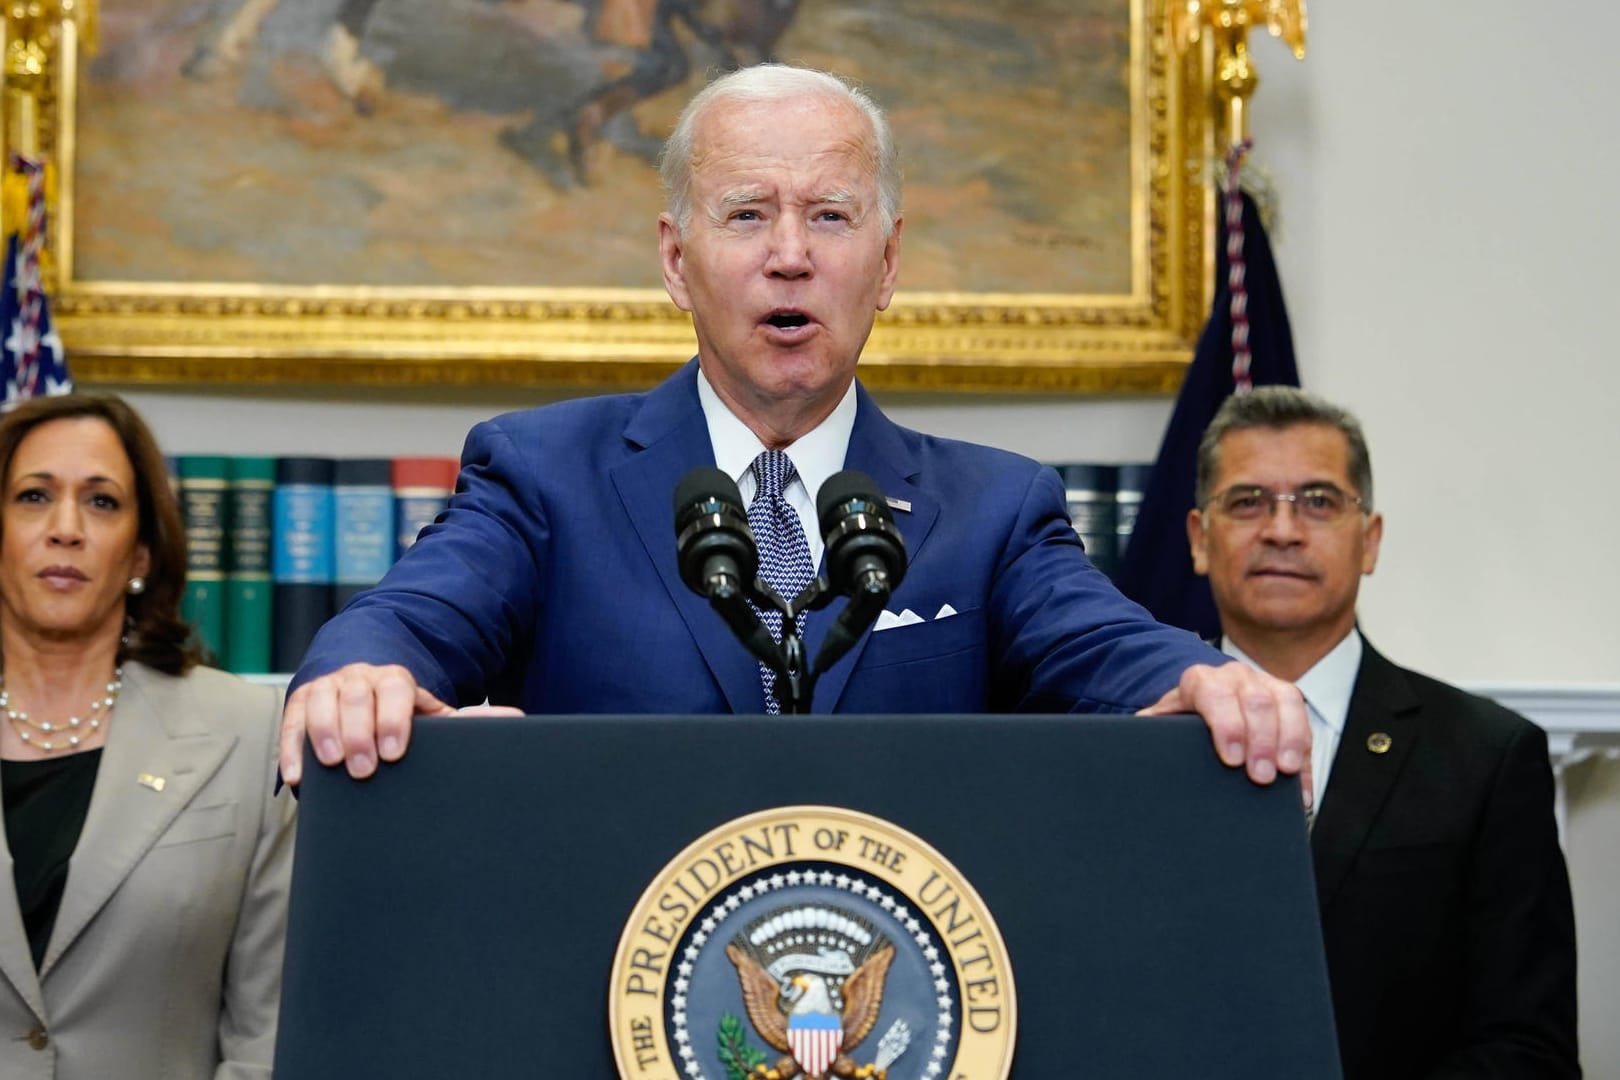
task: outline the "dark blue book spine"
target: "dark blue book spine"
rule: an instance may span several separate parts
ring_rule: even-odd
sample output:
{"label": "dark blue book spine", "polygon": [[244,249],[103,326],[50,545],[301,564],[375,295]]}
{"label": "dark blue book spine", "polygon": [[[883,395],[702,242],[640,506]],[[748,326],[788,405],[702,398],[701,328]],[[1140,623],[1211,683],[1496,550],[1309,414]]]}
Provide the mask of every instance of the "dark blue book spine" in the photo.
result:
{"label": "dark blue book spine", "polygon": [[1070,518],[1092,563],[1105,574],[1112,574],[1117,564],[1116,466],[1088,463],[1062,465],[1060,472],[1063,478]]}
{"label": "dark blue book spine", "polygon": [[340,611],[355,595],[377,583],[393,563],[395,548],[394,500],[391,459],[339,459],[334,475],[335,541],[335,608]]}
{"label": "dark blue book spine", "polygon": [[1153,467],[1150,462],[1119,465],[1115,495],[1116,515],[1117,559],[1123,559],[1140,512],[1142,501]]}
{"label": "dark blue book spine", "polygon": [[415,542],[422,529],[435,521],[448,505],[455,487],[459,465],[458,459],[439,457],[400,457],[393,460],[392,481],[394,490],[396,534],[395,559],[400,558]]}
{"label": "dark blue book spine", "polygon": [[289,457],[277,459],[273,511],[274,537],[272,574],[274,583],[274,625],[273,663],[277,671],[294,672],[315,633],[334,612],[335,555],[334,462],[331,458]]}

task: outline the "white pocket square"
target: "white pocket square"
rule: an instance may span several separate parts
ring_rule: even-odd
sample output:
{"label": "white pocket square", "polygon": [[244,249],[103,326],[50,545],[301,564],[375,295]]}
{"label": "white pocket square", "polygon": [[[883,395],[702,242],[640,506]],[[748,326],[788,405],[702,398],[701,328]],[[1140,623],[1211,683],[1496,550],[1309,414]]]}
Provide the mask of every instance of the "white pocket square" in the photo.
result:
{"label": "white pocket square", "polygon": [[939,610],[934,619],[938,620],[953,616],[957,614],[956,609],[947,602]]}
{"label": "white pocket square", "polygon": [[879,615],[873,627],[873,633],[900,627],[917,624],[925,621],[908,607],[898,614],[885,610]]}

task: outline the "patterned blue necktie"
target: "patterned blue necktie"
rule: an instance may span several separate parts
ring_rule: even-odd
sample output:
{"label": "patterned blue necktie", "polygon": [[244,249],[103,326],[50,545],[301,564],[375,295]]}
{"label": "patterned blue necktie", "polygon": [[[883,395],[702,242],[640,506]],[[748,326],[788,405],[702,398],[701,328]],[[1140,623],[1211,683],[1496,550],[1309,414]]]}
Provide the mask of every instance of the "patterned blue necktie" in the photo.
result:
{"label": "patterned blue necktie", "polygon": [[[791,601],[812,580],[814,572],[806,539],[799,516],[783,496],[784,489],[798,476],[793,463],[783,451],[765,450],[751,464],[756,480],[756,491],[747,511],[747,517],[758,546],[760,558],[760,574],[784,600]],[[762,662],[760,668],[767,715],[777,715],[781,710],[774,692],[776,673]],[[777,641],[781,642],[781,613],[774,609],[762,610],[756,606],[755,610]],[[802,636],[805,616],[802,611],[797,617],[797,627]]]}

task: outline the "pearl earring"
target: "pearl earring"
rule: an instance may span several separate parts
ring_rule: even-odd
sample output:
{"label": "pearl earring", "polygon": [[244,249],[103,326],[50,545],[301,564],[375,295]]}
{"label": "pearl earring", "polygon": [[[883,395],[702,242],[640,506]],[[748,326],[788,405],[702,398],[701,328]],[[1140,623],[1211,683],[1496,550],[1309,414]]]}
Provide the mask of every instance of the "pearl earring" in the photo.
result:
{"label": "pearl earring", "polygon": [[131,595],[138,595],[144,592],[146,585],[144,577],[139,576],[135,576],[129,579],[127,586],[127,592]]}

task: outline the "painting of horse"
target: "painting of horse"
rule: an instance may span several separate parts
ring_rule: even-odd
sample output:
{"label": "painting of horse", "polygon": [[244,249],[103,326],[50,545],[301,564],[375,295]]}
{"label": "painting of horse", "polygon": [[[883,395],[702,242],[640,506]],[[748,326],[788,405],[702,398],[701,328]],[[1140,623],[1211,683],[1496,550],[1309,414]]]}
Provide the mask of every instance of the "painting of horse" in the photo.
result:
{"label": "painting of horse", "polygon": [[831,69],[863,86],[891,114],[906,176],[903,291],[1115,295],[1131,289],[1133,245],[1132,0],[103,0],[100,53],[84,62],[77,100],[73,269],[80,281],[403,287],[594,287],[658,289],[656,152],[684,102],[713,74],[764,59]]}

